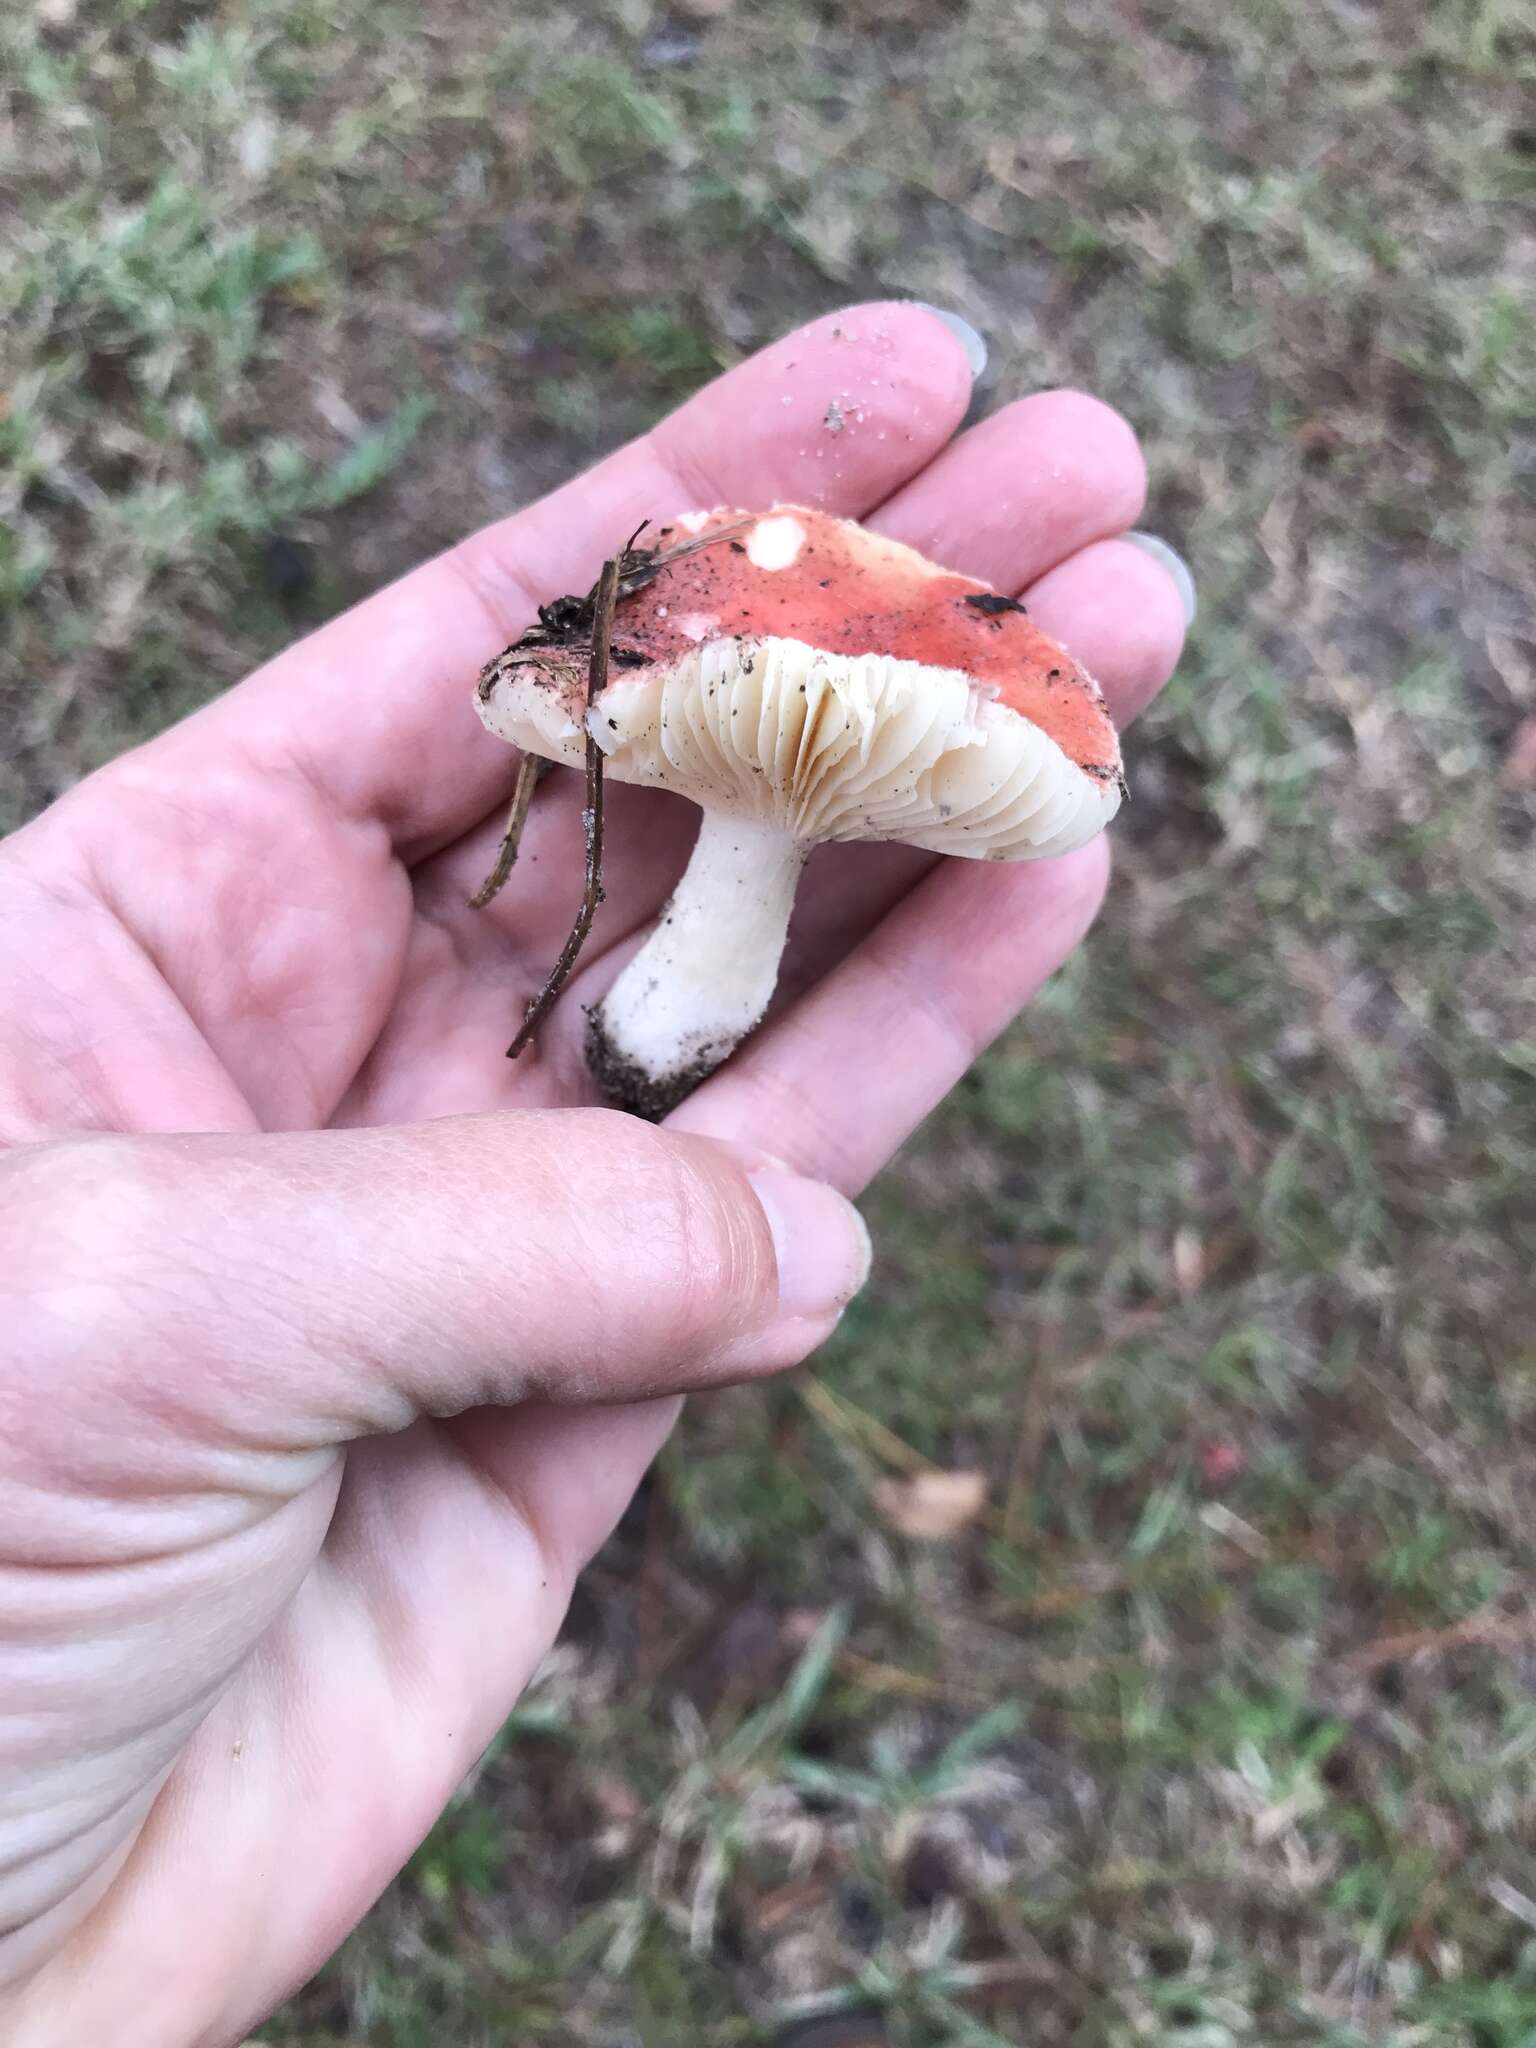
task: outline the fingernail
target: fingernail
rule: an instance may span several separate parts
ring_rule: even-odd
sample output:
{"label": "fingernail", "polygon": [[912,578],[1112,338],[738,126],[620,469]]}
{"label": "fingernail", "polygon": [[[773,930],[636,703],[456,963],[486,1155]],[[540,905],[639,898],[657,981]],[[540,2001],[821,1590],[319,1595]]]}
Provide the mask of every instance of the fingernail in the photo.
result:
{"label": "fingernail", "polygon": [[984,337],[964,317],[950,310],[919,301],[914,303],[935,316],[956,336],[965,352],[970,368],[973,382],[980,378],[988,363],[988,348]]}
{"label": "fingernail", "polygon": [[769,1224],[777,1258],[780,1310],[788,1317],[820,1318],[839,1313],[865,1283],[873,1255],[868,1231],[857,1209],[832,1188],[776,1167],[755,1169],[748,1176]]}
{"label": "fingernail", "polygon": [[1192,572],[1182,556],[1165,541],[1149,532],[1134,530],[1126,533],[1123,537],[1160,563],[1176,585],[1183,604],[1186,626],[1193,625],[1197,612],[1197,594]]}

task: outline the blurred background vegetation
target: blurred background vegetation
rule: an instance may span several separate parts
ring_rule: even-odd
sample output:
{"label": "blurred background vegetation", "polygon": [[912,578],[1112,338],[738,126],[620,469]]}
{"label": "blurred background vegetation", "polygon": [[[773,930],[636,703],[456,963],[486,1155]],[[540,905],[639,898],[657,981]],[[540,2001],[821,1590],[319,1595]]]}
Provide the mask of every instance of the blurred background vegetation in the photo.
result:
{"label": "blurred background vegetation", "polygon": [[984,396],[1069,380],[1108,396],[1142,431],[1155,484],[1148,520],[1195,563],[1203,612],[1180,676],[1133,741],[1117,885],[1098,936],[871,1194],[879,1280],[810,1375],[700,1403],[584,1588],[563,1645],[465,1791],[359,1936],[260,2038],[276,2048],[705,2043],[711,2048],[1536,2044],[1536,1282],[1536,946],[1533,942],[1536,19],[1522,0],[671,0],[495,7],[476,0],[19,0],[0,20],[0,829],[384,578],[569,472],[797,318],[867,293],[913,295],[964,311],[992,343]]}

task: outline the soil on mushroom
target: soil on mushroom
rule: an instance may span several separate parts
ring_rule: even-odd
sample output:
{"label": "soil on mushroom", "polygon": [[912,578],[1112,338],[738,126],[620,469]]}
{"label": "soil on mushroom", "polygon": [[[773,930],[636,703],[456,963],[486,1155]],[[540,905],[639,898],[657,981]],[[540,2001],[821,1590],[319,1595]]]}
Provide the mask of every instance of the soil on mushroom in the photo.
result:
{"label": "soil on mushroom", "polygon": [[647,1074],[642,1066],[615,1046],[598,1011],[588,1012],[586,1030],[586,1056],[590,1072],[608,1101],[614,1106],[653,1123],[659,1123],[723,1063],[712,1053],[703,1054],[671,1075],[658,1079]]}

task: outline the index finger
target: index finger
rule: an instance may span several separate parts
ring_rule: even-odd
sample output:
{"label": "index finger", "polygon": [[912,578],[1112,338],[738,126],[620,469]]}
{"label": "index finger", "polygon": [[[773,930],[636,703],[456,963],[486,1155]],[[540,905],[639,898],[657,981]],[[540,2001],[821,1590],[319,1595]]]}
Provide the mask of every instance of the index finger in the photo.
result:
{"label": "index finger", "polygon": [[789,499],[860,517],[926,464],[954,433],[969,402],[971,375],[964,348],[944,322],[924,306],[872,303],[828,315],[787,336],[713,382],[649,432],[526,510],[477,533],[295,646],[192,722],[199,737],[233,747],[265,768],[300,773],[342,816],[383,825],[401,856],[413,861],[472,827],[503,799],[509,784],[508,754],[486,735],[472,711],[471,688],[477,672],[531,621],[540,602],[589,587],[603,562],[643,520],[662,524],[683,511],[734,502],[750,509]]}

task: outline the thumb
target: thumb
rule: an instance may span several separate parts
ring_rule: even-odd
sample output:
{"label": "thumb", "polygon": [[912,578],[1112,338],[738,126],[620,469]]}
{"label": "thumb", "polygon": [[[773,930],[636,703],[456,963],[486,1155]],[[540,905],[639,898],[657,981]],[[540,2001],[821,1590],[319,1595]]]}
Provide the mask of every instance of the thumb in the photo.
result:
{"label": "thumb", "polygon": [[0,1165],[0,1253],[61,1399],[90,1404],[108,1379],[113,1411],[190,1413],[223,1428],[320,1446],[489,1403],[624,1401],[772,1371],[798,1363],[825,1338],[868,1271],[869,1240],[856,1210],[837,1193],[757,1154],[599,1110],[465,1116],[416,1126],[275,1135],[80,1139],[16,1154]]}

